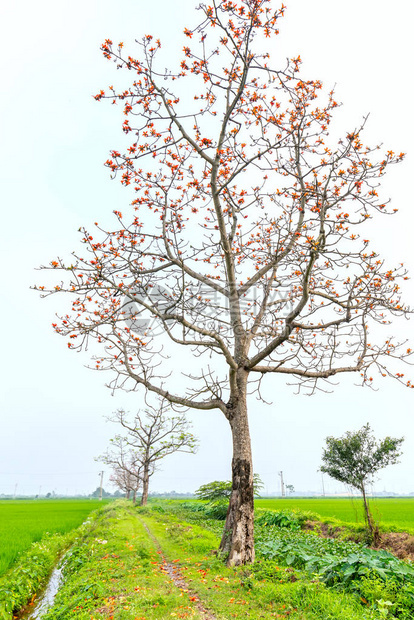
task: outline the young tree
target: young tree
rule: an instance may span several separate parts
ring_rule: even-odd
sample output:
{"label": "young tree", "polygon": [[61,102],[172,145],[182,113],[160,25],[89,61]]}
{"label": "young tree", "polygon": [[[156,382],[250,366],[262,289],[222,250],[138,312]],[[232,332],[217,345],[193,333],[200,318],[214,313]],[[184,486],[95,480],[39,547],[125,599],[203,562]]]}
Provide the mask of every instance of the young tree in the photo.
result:
{"label": "young tree", "polygon": [[143,479],[143,470],[142,465],[139,460],[139,455],[129,445],[126,439],[118,435],[111,442],[111,447],[102,455],[96,459],[103,462],[111,467],[112,473],[110,480],[120,489],[124,491],[129,500],[131,492],[133,495],[133,503],[136,504],[136,493],[142,485]]}
{"label": "young tree", "polygon": [[361,492],[363,498],[364,512],[370,538],[374,541],[375,533],[374,522],[367,497],[367,485],[373,482],[375,474],[386,466],[397,463],[400,455],[400,447],[405,438],[395,438],[387,437],[381,441],[375,439],[368,423],[357,432],[347,432],[342,438],[326,437],[326,445],[322,457],[323,464],[320,470],[333,478],[350,486]]}
{"label": "young tree", "polygon": [[[92,338],[100,348],[94,366],[112,373],[111,389],[147,389],[178,407],[221,411],[230,425],[233,446],[232,489],[221,547],[230,565],[244,564],[254,559],[253,516],[253,470],[247,407],[247,389],[260,391],[261,381],[266,375],[295,378],[300,387],[313,392],[319,384],[343,373],[358,373],[363,384],[372,385],[375,369],[413,387],[391,361],[408,357],[412,350],[370,326],[385,326],[393,318],[409,312],[400,299],[399,282],[407,278],[404,267],[389,268],[368,243],[366,232],[370,218],[391,211],[378,194],[379,183],[389,166],[402,160],[405,155],[366,146],[361,142],[365,120],[335,141],[329,134],[332,116],[338,105],[332,91],[324,96],[321,82],[300,76],[301,57],[289,59],[283,67],[274,67],[267,51],[286,7],[275,10],[270,0],[215,0],[199,6],[203,21],[196,28],[183,30],[188,41],[177,69],[165,71],[156,66],[161,43],[150,35],[143,36],[136,59],[107,39],[101,48],[105,57],[131,74],[131,84],[119,93],[113,86],[94,97],[121,104],[125,117],[123,128],[128,145],[112,152],[105,165],[135,196],[127,216],[116,210],[116,230],[82,231],[84,252],[75,254],[71,262],[55,259],[49,267],[62,272],[63,281],[45,293],[70,292],[73,296],[72,310],[53,325],[57,332],[67,337],[70,349],[81,349]],[[184,387],[177,376],[181,371],[187,375]]]}
{"label": "young tree", "polygon": [[[199,487],[195,492],[197,498],[208,502],[207,507],[207,515],[220,520],[226,519],[228,510],[229,500],[232,494],[232,488],[233,486],[231,481],[213,481]],[[254,474],[253,479],[254,497],[260,497],[260,491],[264,485],[258,474]]]}
{"label": "young tree", "polygon": [[126,433],[122,439],[132,451],[135,467],[139,467],[140,475],[142,482],[142,490],[141,505],[147,505],[150,478],[156,470],[158,463],[167,456],[176,452],[187,452],[194,453],[197,448],[197,443],[193,434],[189,432],[189,424],[184,416],[168,417],[165,412],[165,407],[161,404],[159,408],[150,407],[143,412],[137,412],[131,421],[124,410],[120,409],[115,412],[112,420],[120,424]]}
{"label": "young tree", "polygon": [[[200,486],[195,492],[198,499],[213,502],[224,498],[229,499],[232,492],[232,481],[214,481]],[[260,492],[264,486],[259,474],[253,474],[254,497],[260,497]]]}

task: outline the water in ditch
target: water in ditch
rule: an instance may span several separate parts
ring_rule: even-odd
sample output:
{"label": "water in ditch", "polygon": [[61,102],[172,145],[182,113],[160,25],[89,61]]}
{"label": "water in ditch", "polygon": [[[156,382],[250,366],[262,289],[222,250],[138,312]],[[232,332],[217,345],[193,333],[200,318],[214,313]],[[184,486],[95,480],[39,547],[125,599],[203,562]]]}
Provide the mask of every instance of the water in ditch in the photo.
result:
{"label": "water in ditch", "polygon": [[63,566],[56,566],[51,574],[47,585],[38,598],[34,600],[33,604],[25,608],[22,613],[16,617],[20,620],[37,620],[41,618],[52,605],[57,592],[59,588],[62,577],[62,570]]}

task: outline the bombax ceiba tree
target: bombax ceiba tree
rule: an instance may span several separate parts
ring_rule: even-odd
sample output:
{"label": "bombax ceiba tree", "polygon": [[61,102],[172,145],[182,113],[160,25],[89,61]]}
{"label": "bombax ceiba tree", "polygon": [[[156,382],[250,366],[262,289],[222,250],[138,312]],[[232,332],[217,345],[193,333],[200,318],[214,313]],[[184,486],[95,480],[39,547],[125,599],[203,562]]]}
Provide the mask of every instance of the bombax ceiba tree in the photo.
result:
{"label": "bombax ceiba tree", "polygon": [[132,492],[133,503],[135,504],[137,491],[143,486],[143,467],[139,460],[139,456],[137,452],[133,450],[124,437],[118,435],[111,440],[111,447],[107,449],[104,454],[95,459],[100,461],[111,467],[112,473],[109,480],[121,490],[125,492],[128,500]]}
{"label": "bombax ceiba tree", "polygon": [[111,442],[118,445],[120,441],[127,446],[135,468],[139,468],[142,490],[141,505],[147,505],[150,479],[155,472],[161,461],[168,456],[177,452],[195,453],[197,449],[197,441],[193,434],[189,432],[190,426],[184,415],[178,416],[169,416],[166,411],[165,402],[161,401],[158,407],[148,406],[144,412],[139,411],[133,416],[121,409],[116,410],[110,420],[121,425],[124,436],[119,435]]}
{"label": "bombax ceiba tree", "polygon": [[[124,44],[106,40],[102,48],[104,56],[130,75],[129,85],[119,92],[112,86],[95,96],[121,105],[126,146],[112,152],[105,165],[133,194],[132,206],[124,213],[114,211],[118,221],[112,230],[83,231],[84,251],[75,253],[71,264],[59,258],[48,266],[62,273],[62,282],[45,294],[65,291],[73,294],[72,310],[53,325],[73,349],[81,349],[92,337],[100,346],[95,365],[112,373],[112,388],[150,390],[176,407],[221,411],[229,423],[233,439],[232,490],[220,548],[231,566],[246,563],[254,559],[253,512],[253,471],[247,407],[247,390],[259,390],[264,376],[295,379],[300,388],[311,390],[341,373],[357,373],[363,384],[372,385],[376,371],[411,385],[393,361],[406,361],[411,352],[406,343],[395,341],[383,327],[409,311],[400,299],[399,282],[407,278],[403,265],[387,266],[367,240],[370,219],[392,211],[378,193],[380,181],[390,165],[401,161],[404,155],[362,144],[364,120],[335,141],[328,135],[337,103],[333,92],[324,92],[321,82],[302,77],[300,56],[278,68],[264,49],[270,49],[285,9],[268,0],[214,1],[199,6],[200,25],[184,30],[185,46],[176,66],[165,72],[160,41],[147,34],[138,43],[137,57],[124,53]],[[183,370],[185,382],[176,377]]]}

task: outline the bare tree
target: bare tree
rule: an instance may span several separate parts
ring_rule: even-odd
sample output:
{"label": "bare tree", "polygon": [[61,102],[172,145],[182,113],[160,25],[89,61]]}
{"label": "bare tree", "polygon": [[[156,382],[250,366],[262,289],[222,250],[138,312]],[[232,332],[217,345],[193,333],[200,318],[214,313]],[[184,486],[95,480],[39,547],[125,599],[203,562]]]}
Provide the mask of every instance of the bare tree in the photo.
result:
{"label": "bare tree", "polygon": [[112,470],[112,474],[110,479],[117,487],[125,492],[128,500],[132,492],[133,498],[133,503],[136,504],[136,493],[142,486],[142,465],[139,460],[139,456],[129,445],[125,438],[117,435],[111,442],[111,447],[102,455],[96,459],[110,466]]}
{"label": "bare tree", "polygon": [[98,347],[94,367],[112,372],[111,388],[151,391],[177,407],[221,411],[230,424],[233,445],[232,491],[220,549],[234,566],[254,559],[253,514],[253,470],[247,407],[248,386],[259,393],[263,377],[288,377],[310,393],[343,373],[357,373],[364,385],[372,386],[376,370],[412,387],[394,361],[407,359],[412,350],[383,331],[392,319],[410,312],[400,299],[400,282],[407,278],[404,266],[389,267],[370,246],[367,236],[370,218],[393,211],[378,194],[380,181],[388,167],[405,156],[361,143],[365,120],[335,141],[329,133],[333,114],[338,106],[333,91],[323,95],[322,82],[301,77],[299,56],[277,69],[262,44],[276,35],[284,7],[275,11],[268,0],[212,1],[199,7],[204,19],[198,27],[183,31],[189,42],[176,69],[165,71],[156,65],[160,42],[147,34],[139,44],[139,58],[124,54],[122,45],[106,40],[102,47],[104,56],[131,74],[131,85],[118,93],[112,86],[94,97],[120,103],[124,114],[123,130],[130,146],[112,152],[105,165],[134,193],[132,208],[126,216],[116,210],[116,230],[81,231],[85,251],[75,253],[71,261],[53,260],[49,268],[62,272],[62,280],[54,288],[40,287],[47,294],[64,291],[73,294],[72,309],[53,326],[57,332],[67,337],[70,349],[83,349],[92,338]]}
{"label": "bare tree", "polygon": [[130,499],[132,492],[132,497],[133,503],[136,503],[136,494],[139,489],[136,485],[136,479],[130,475],[128,471],[119,469],[113,468],[110,480],[119,490],[124,492],[127,499]]}
{"label": "bare tree", "polygon": [[149,407],[143,412],[138,411],[132,419],[123,409],[117,410],[111,420],[120,424],[127,433],[123,438],[124,442],[133,449],[134,458],[136,463],[140,468],[142,483],[142,490],[141,505],[147,505],[150,478],[155,472],[160,461],[166,457],[176,452],[185,452],[194,453],[197,448],[197,442],[193,434],[189,432],[189,423],[184,416],[169,417],[165,410],[165,406],[162,402],[158,408]]}

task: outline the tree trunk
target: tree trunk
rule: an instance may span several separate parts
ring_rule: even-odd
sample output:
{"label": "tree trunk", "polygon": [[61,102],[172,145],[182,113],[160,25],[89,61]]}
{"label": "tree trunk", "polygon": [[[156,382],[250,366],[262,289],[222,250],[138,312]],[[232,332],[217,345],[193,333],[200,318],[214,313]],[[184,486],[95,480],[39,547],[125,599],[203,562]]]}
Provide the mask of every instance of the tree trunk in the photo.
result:
{"label": "tree trunk", "polygon": [[374,527],[370,510],[367,499],[364,485],[362,485],[361,488],[362,493],[363,497],[364,509],[365,513],[365,517],[367,524],[371,543],[374,539]]}
{"label": "tree trunk", "polygon": [[129,488],[126,492],[126,499],[129,499],[130,497],[130,492]]}
{"label": "tree trunk", "polygon": [[133,492],[133,503],[135,506],[136,502],[136,489],[134,489]]}
{"label": "tree trunk", "polygon": [[145,465],[144,467],[143,478],[143,487],[141,500],[141,504],[142,506],[147,505],[149,488],[149,466]]}
{"label": "tree trunk", "polygon": [[233,445],[232,472],[232,488],[223,535],[220,545],[220,551],[227,556],[227,566],[243,565],[254,561],[254,506],[253,473],[250,434],[249,430],[246,399],[247,383],[247,373],[240,369],[237,373],[237,393],[232,398],[228,405],[228,412],[227,417],[230,423],[232,433]]}

